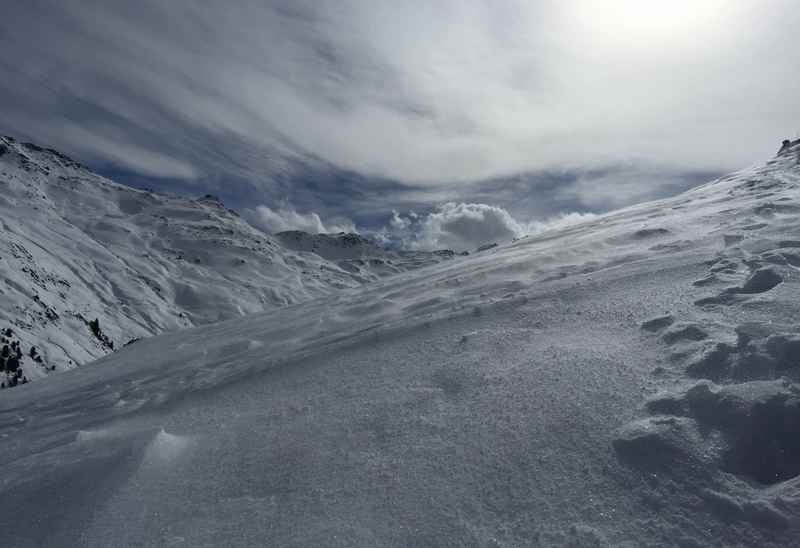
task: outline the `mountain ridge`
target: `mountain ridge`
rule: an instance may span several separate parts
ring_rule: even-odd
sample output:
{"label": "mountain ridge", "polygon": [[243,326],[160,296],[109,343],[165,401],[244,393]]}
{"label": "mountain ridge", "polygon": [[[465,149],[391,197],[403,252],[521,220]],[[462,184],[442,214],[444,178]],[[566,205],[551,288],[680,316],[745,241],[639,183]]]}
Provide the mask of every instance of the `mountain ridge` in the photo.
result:
{"label": "mountain ridge", "polygon": [[[78,162],[53,149],[3,136],[0,140],[0,276],[3,299],[0,308],[0,325],[12,328],[26,353],[35,345],[41,360],[39,365],[23,358],[25,375],[31,380],[97,359],[130,340],[297,303],[344,289],[352,289],[387,276],[450,258],[445,255],[413,253],[400,263],[385,264],[386,252],[378,247],[362,245],[362,261],[338,264],[317,254],[286,248],[277,237],[258,230],[212,195],[190,198],[132,188],[97,175]],[[99,330],[89,327],[96,320]]]}

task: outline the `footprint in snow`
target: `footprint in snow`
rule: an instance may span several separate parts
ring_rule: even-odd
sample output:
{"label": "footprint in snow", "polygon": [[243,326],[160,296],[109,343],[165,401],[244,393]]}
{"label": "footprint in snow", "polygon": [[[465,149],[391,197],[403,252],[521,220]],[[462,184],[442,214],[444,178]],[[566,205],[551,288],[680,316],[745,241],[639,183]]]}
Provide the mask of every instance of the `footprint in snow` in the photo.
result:
{"label": "footprint in snow", "polygon": [[753,295],[767,292],[781,284],[784,278],[773,267],[762,267],[753,272],[740,287],[732,287],[725,290],[718,296],[704,298],[695,301],[695,305],[702,306],[719,304],[728,305],[739,301],[741,295]]}

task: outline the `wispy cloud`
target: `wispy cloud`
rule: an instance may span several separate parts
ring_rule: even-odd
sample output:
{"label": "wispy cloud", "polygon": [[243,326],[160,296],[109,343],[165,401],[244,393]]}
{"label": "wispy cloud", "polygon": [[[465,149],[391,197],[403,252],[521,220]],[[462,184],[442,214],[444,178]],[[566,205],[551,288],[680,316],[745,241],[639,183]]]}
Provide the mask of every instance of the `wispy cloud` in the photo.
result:
{"label": "wispy cloud", "polygon": [[[230,3],[142,0],[138,2],[88,0],[80,3],[37,0],[7,5],[0,21],[0,130],[48,144],[93,161],[147,176],[189,180],[235,192],[301,200],[294,187],[340,214],[348,214],[350,200],[391,208],[392,201],[470,202],[469,194],[502,181],[519,186],[516,174],[531,174],[554,197],[539,173],[595,173],[616,166],[628,174],[657,165],[662,172],[620,183],[619,177],[564,179],[559,198],[567,211],[571,202],[598,209],[679,187],[689,174],[733,169],[771,154],[779,137],[798,131],[800,82],[793,54],[800,14],[791,0],[637,2],[633,0],[542,0],[538,2],[457,0],[395,2],[266,0]],[[354,184],[330,177],[322,187],[308,179],[298,165],[317,173],[328,168],[360,177]],[[353,188],[364,183],[363,195],[343,195],[337,185]],[[370,182],[385,190],[390,180],[396,192],[371,195]],[[529,210],[537,210],[536,189],[530,187]],[[479,196],[475,203],[497,203]]]}
{"label": "wispy cloud", "polygon": [[354,223],[347,219],[329,220],[324,224],[319,214],[315,212],[299,213],[292,207],[287,205],[274,209],[266,205],[260,205],[252,209],[244,209],[244,216],[250,224],[268,233],[277,233],[292,230],[304,231],[312,234],[345,232],[352,233],[357,231]]}

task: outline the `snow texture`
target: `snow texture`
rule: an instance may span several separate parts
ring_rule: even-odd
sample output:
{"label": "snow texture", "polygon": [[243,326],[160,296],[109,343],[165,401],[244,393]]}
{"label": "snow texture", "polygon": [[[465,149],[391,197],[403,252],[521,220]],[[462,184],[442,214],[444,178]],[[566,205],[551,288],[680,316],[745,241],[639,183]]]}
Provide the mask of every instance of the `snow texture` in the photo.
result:
{"label": "snow texture", "polygon": [[631,207],[578,224],[287,307],[144,339],[74,371],[10,390],[0,398],[0,495],[8,512],[0,513],[5,546],[795,546],[800,530],[800,269],[800,147],[798,142],[768,162],[669,199]]}
{"label": "snow texture", "polygon": [[[27,355],[30,346],[36,346],[42,362],[27,360],[22,369],[32,380],[94,360],[135,339],[294,304],[339,290],[355,288],[388,275],[453,258],[453,254],[419,252],[388,256],[385,250],[364,241],[356,261],[330,261],[317,254],[286,249],[277,239],[250,226],[213,196],[191,199],[134,189],[102,178],[58,152],[0,136],[0,328],[11,327]],[[346,237],[332,238],[329,250],[346,243]],[[95,319],[99,329],[90,327]]]}

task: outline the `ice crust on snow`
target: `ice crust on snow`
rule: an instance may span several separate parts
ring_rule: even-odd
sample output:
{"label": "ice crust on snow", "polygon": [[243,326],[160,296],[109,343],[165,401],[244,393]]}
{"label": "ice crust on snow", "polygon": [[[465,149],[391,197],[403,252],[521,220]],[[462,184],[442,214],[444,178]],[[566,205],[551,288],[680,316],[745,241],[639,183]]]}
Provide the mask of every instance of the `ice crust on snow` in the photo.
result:
{"label": "ice crust on snow", "polygon": [[0,497],[17,512],[0,515],[0,527],[9,545],[366,546],[788,546],[800,535],[800,359],[798,355],[800,274],[795,243],[800,240],[800,143],[765,164],[723,178],[673,198],[629,208],[454,261],[437,264],[273,311],[144,339],[74,371],[9,391],[0,400]]}

